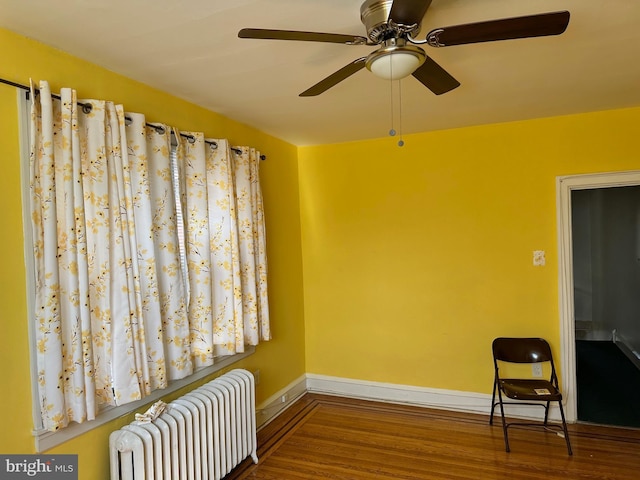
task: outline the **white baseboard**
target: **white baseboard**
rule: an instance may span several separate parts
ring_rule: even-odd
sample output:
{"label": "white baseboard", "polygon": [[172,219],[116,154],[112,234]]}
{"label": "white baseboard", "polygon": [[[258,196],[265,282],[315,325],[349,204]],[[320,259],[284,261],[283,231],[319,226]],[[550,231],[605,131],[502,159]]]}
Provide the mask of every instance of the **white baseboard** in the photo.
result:
{"label": "white baseboard", "polygon": [[[470,392],[429,388],[405,385],[357,380],[311,374],[307,374],[307,391],[315,393],[332,395],[391,403],[462,412],[490,415],[492,395]],[[515,406],[509,405],[504,407],[506,415],[510,417],[539,420],[543,418],[544,409],[539,407]],[[553,421],[560,421],[560,415],[557,406],[552,406],[549,417]]]}
{"label": "white baseboard", "polygon": [[[257,406],[256,411],[258,429],[262,428],[283,412],[300,397],[307,392],[397,404],[402,404],[435,409],[490,415],[492,395],[487,394],[386,383],[357,380],[313,374],[307,374],[298,378]],[[512,405],[506,405],[505,412],[508,417],[541,420],[544,412],[543,408]],[[549,416],[551,421],[560,421],[558,406],[552,405]],[[500,412],[495,412],[497,419]]]}
{"label": "white baseboard", "polygon": [[273,395],[256,407],[257,427],[259,429],[267,424],[274,419],[285,410],[301,396],[307,391],[306,384],[306,376],[304,375],[295,380],[285,387]]}

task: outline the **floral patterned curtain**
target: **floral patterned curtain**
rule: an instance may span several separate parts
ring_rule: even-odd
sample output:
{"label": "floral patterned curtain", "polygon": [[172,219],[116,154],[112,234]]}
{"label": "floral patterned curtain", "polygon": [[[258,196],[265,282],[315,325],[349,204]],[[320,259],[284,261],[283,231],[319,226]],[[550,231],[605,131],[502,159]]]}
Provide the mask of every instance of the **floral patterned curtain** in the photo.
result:
{"label": "floral patterned curtain", "polygon": [[210,357],[243,352],[245,345],[255,345],[270,338],[267,303],[265,238],[262,200],[258,177],[259,153],[250,148],[230,147],[225,139],[205,139],[201,133],[183,132],[178,150],[178,163],[183,166],[185,180],[182,194],[186,208],[186,246],[190,294],[189,321],[191,328],[192,349],[198,366],[211,363]]}
{"label": "floral patterned curtain", "polygon": [[33,223],[36,286],[35,309],[39,395],[44,427],[51,430],[63,428],[71,421],[82,422],[96,417],[101,405],[120,405],[142,398],[173,380],[188,376],[196,368],[213,364],[215,356],[244,351],[244,345],[270,339],[266,284],[266,258],[264,254],[264,223],[257,171],[258,152],[245,148],[231,150],[224,139],[206,143],[202,133],[183,135],[163,125],[149,125],[142,114],[124,113],[123,107],[106,101],[82,100],[92,108],[89,112],[79,111],[74,90],[62,88],[60,101],[53,100],[47,82],[41,82],[39,95],[32,95],[31,132],[31,211]]}
{"label": "floral patterned curtain", "polygon": [[168,381],[184,378],[194,371],[189,338],[189,326],[187,314],[186,289],[180,255],[180,237],[177,222],[177,209],[172,172],[174,168],[170,155],[172,138],[171,129],[163,125],[147,125],[143,114],[126,113],[127,125],[126,132],[132,182],[135,186],[134,199],[135,226],[144,240],[137,245],[138,262],[144,270],[139,277],[144,280],[143,320],[148,329],[148,350],[151,390],[167,387]]}
{"label": "floral patterned curtain", "polygon": [[242,280],[242,301],[244,344],[257,345],[260,339],[270,339],[267,286],[267,270],[264,222],[264,216],[258,169],[260,153],[250,147],[233,148],[233,161],[235,168],[235,194],[238,214],[240,253],[240,260]]}

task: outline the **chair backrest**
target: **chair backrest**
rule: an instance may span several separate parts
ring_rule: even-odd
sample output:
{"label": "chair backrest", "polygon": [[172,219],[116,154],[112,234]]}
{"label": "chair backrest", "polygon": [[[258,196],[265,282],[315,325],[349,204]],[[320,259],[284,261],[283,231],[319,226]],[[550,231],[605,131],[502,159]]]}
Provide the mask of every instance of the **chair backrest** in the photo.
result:
{"label": "chair backrest", "polygon": [[492,344],[494,360],[497,360],[514,363],[528,363],[553,362],[550,346],[547,341],[541,338],[515,338],[501,337],[495,339]]}

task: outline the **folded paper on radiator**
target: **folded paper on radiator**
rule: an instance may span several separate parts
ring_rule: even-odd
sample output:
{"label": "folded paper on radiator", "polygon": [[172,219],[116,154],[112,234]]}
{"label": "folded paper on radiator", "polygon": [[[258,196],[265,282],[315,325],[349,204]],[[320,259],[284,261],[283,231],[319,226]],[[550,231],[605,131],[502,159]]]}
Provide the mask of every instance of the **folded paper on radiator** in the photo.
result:
{"label": "folded paper on radiator", "polygon": [[166,410],[167,404],[160,400],[153,404],[146,412],[142,414],[138,413],[135,414],[135,421],[138,423],[150,423],[154,420],[161,414]]}

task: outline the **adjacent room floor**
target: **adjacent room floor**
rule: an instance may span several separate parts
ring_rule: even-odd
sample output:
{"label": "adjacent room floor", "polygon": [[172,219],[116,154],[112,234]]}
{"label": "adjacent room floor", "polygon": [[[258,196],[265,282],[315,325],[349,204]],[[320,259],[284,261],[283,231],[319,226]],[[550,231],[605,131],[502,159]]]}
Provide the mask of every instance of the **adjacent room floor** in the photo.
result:
{"label": "adjacent room floor", "polygon": [[632,427],[640,427],[640,371],[612,341],[595,341],[577,340],[576,345],[576,360],[578,420],[602,425],[610,425]]}

